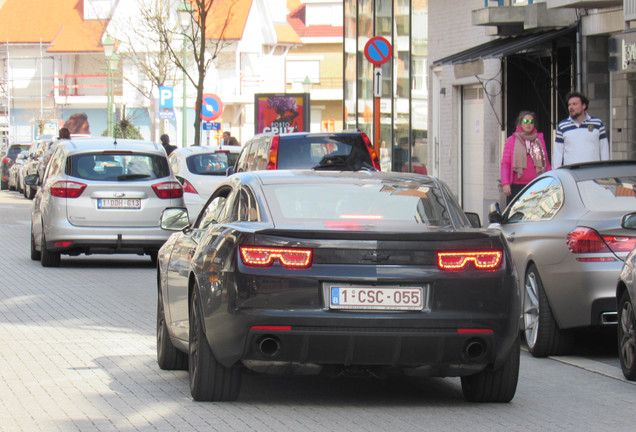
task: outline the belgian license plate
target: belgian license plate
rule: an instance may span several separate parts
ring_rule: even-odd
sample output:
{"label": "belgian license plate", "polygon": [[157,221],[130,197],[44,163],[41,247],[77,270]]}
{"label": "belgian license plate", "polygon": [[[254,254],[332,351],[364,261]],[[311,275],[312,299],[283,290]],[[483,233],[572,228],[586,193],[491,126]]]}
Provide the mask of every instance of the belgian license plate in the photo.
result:
{"label": "belgian license plate", "polygon": [[337,309],[380,310],[423,310],[424,306],[424,289],[421,287],[396,287],[330,286],[330,309]]}
{"label": "belgian license plate", "polygon": [[98,199],[98,209],[141,209],[141,199]]}

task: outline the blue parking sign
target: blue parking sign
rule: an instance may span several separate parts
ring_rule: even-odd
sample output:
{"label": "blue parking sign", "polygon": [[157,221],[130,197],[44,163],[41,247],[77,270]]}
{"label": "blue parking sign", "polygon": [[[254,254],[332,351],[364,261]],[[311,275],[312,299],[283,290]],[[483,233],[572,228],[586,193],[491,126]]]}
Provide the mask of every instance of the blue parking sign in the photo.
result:
{"label": "blue parking sign", "polygon": [[166,109],[171,110],[174,108],[173,95],[173,87],[169,86],[159,86],[159,109],[162,110]]}

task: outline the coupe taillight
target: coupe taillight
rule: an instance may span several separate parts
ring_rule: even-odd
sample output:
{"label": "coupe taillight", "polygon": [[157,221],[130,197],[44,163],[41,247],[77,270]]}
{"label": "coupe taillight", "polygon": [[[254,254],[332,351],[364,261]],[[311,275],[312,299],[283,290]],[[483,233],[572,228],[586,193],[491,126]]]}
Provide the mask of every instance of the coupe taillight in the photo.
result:
{"label": "coupe taillight", "polygon": [[152,185],[153,190],[160,199],[168,199],[181,198],[183,195],[183,189],[180,183],[176,182],[166,182],[158,184]]}
{"label": "coupe taillight", "polygon": [[278,135],[273,137],[270,147],[269,153],[269,157],[266,169],[269,170],[276,170],[277,168],[278,153],[279,147],[279,142],[280,138]]}
{"label": "coupe taillight", "polygon": [[[636,237],[622,236],[616,236],[610,235],[602,236],[594,229],[587,227],[577,227],[567,235],[566,241],[569,252],[580,254],[591,253],[630,252],[636,245]],[[582,261],[587,259],[578,259]]]}
{"label": "coupe taillight", "polygon": [[502,266],[502,251],[450,251],[448,252],[438,252],[438,267],[442,270],[464,270],[472,267],[481,270],[495,270]]}
{"label": "coupe taillight", "polygon": [[56,197],[69,198],[78,198],[82,194],[85,189],[87,185],[82,183],[71,181],[58,181],[51,186],[50,191],[51,195]]}
{"label": "coupe taillight", "polygon": [[254,246],[240,246],[240,252],[241,258],[246,265],[264,267],[270,266],[277,261],[284,267],[297,268],[310,268],[312,261],[312,249],[286,248]]}
{"label": "coupe taillight", "polygon": [[369,152],[372,161],[373,167],[379,171],[381,171],[381,167],[379,161],[379,159],[377,153],[376,153],[372,143],[366,134],[365,132],[361,133],[362,137],[363,140]]}

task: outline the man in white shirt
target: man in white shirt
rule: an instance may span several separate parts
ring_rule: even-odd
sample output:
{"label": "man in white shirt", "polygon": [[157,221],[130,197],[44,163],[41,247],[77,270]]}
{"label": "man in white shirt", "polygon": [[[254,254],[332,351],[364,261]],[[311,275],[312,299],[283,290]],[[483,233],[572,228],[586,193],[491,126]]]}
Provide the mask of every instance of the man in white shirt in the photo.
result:
{"label": "man in white shirt", "polygon": [[570,117],[560,122],[557,128],[555,140],[552,152],[552,167],[557,168],[563,165],[592,161],[609,160],[609,143],[605,127],[600,119],[591,116],[586,112],[589,101],[584,95],[578,92],[572,92],[566,95]]}

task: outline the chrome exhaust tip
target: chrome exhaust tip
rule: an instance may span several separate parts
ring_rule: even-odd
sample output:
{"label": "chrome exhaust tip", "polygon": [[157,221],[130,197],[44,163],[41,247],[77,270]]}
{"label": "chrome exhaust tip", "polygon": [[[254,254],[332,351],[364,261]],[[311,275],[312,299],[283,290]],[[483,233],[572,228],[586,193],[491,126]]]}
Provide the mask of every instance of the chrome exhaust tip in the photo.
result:
{"label": "chrome exhaust tip", "polygon": [[604,325],[614,325],[618,323],[618,313],[616,312],[605,312],[601,314],[601,324]]}

